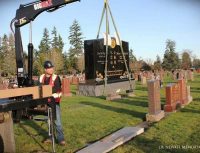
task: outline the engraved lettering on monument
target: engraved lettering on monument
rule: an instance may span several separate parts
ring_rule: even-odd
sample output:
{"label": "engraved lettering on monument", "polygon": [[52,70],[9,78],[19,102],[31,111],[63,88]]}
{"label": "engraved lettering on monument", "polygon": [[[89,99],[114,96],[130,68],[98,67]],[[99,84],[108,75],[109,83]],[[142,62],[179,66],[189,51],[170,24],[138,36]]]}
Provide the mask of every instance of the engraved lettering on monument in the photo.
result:
{"label": "engraved lettering on monument", "polygon": [[[104,39],[96,39],[92,40],[88,40],[84,41],[85,57],[85,73],[86,81],[91,80],[96,84],[103,84],[105,76],[104,72],[105,68],[106,56],[106,47],[104,44]],[[107,64],[107,82],[110,83],[115,82],[119,82],[124,80],[128,80],[127,75],[127,73],[122,53],[121,54],[121,49],[119,45],[116,45],[116,41],[113,37],[112,40],[111,46],[108,47],[108,51],[107,58],[108,59]],[[128,68],[129,70],[129,49],[128,42],[122,41],[122,45],[124,53],[124,54]],[[99,77],[97,76],[101,76],[101,78]]]}

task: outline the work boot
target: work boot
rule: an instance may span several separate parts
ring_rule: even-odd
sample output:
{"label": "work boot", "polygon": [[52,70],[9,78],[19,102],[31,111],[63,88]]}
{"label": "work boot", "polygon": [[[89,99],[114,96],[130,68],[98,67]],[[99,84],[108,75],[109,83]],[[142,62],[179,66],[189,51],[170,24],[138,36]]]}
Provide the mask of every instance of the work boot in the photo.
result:
{"label": "work boot", "polygon": [[61,142],[60,140],[59,145],[64,146],[66,146],[66,144],[64,140],[62,141]]}

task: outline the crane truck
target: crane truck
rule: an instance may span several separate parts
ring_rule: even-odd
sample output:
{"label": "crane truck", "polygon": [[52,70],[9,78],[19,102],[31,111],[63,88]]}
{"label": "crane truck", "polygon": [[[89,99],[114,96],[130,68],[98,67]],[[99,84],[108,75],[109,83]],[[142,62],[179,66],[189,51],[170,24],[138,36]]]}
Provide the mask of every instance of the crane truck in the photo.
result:
{"label": "crane truck", "polygon": [[[55,102],[52,96],[52,87],[48,85],[34,85],[32,77],[33,54],[32,33],[32,21],[41,13],[45,11],[52,12],[66,5],[81,0],[39,0],[29,3],[25,4],[21,4],[17,10],[15,18],[11,22],[11,30],[13,31],[15,39],[16,66],[17,68],[17,80],[18,88],[12,89],[0,90],[0,100],[2,101],[0,104],[0,152],[15,152],[15,145],[13,129],[13,117],[12,112],[15,112],[15,116],[18,120],[22,114],[28,113],[28,108],[38,107],[38,105],[47,105],[52,111],[51,124],[53,119],[55,119]],[[30,23],[30,38],[28,46],[28,71],[26,71],[23,54],[23,48],[20,27]],[[12,27],[14,23],[15,31]]]}

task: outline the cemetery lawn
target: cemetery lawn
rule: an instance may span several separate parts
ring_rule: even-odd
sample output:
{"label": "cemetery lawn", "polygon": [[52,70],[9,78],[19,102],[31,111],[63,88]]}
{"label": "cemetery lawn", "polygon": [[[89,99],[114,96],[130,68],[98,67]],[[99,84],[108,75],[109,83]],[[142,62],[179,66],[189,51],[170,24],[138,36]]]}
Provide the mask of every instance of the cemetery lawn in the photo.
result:
{"label": "cemetery lawn", "polygon": [[[73,97],[66,97],[62,99],[61,107],[62,111],[62,120],[67,146],[63,147],[56,145],[56,153],[69,153],[74,152],[95,141],[125,126],[134,126],[144,121],[148,108],[147,87],[137,83],[135,91],[136,96],[113,101],[106,101],[104,97],[96,97],[75,96],[76,86],[71,86]],[[188,84],[191,85],[191,93],[194,101],[184,108],[175,113],[172,113],[168,116],[157,123],[151,124],[149,128],[144,133],[125,144],[112,151],[114,153],[168,153],[173,152],[181,153],[200,152],[200,74],[195,74],[193,82],[189,81]],[[51,152],[51,146],[41,143],[47,136],[47,125],[45,122],[41,122],[30,120],[22,120],[20,124],[14,124],[14,128],[16,147],[16,153],[34,153]],[[161,88],[161,96],[162,108],[165,102],[165,89]],[[165,78],[165,84],[168,82],[172,82],[169,78]]]}

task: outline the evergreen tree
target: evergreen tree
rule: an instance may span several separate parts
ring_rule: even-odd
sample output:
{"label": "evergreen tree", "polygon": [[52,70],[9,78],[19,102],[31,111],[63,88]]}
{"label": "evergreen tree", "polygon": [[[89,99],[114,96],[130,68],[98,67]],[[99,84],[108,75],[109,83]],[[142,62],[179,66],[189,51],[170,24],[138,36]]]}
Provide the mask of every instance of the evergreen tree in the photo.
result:
{"label": "evergreen tree", "polygon": [[2,43],[2,56],[3,54],[2,63],[3,61],[2,65],[2,68],[3,72],[8,74],[10,75],[14,75],[16,71],[16,65],[15,54],[15,50],[14,37],[11,33],[9,36],[9,37],[6,35],[3,36]]}
{"label": "evergreen tree", "polygon": [[64,63],[64,61],[63,54],[56,49],[58,48],[52,48],[51,54],[51,58],[50,59],[53,63],[55,67],[54,66],[55,73],[59,74],[62,73],[63,73]]}
{"label": "evergreen tree", "polygon": [[81,28],[77,20],[74,20],[72,26],[70,28],[70,33],[68,38],[71,46],[70,45],[69,54],[69,61],[72,69],[78,70],[79,66],[78,65],[78,58],[82,55],[83,51],[83,39],[82,35],[83,35],[81,31]]}
{"label": "evergreen tree", "polygon": [[129,52],[129,66],[131,71],[137,70],[137,59],[135,55],[133,53],[133,49],[130,49]]}
{"label": "evergreen tree", "polygon": [[59,34],[58,41],[58,49],[62,54],[63,51],[64,43],[62,38]]}
{"label": "evergreen tree", "polygon": [[48,54],[50,49],[50,43],[49,32],[47,28],[44,29],[44,30],[42,39],[39,46],[39,51],[44,53]]}
{"label": "evergreen tree", "polygon": [[143,61],[141,69],[147,71],[148,71],[152,70],[151,66],[147,63],[144,61]]}
{"label": "evergreen tree", "polygon": [[63,68],[63,64],[64,64],[62,51],[63,51],[64,44],[62,38],[57,32],[56,27],[54,27],[51,33],[52,35],[52,42],[50,39],[49,35],[49,31],[45,28],[44,30],[43,37],[39,46],[39,51],[35,51],[35,59],[36,61],[34,63],[34,74],[39,74],[43,73],[43,65],[44,61],[49,60],[50,60],[54,63],[55,69],[55,73],[59,73],[62,72]]}
{"label": "evergreen tree", "polygon": [[63,55],[64,62],[64,66],[63,73],[65,74],[69,73],[70,65],[69,58],[67,53],[66,51]]}
{"label": "evergreen tree", "polygon": [[16,60],[15,45],[15,41],[14,36],[15,35],[11,34],[9,36],[9,44],[10,58],[8,59],[10,59],[9,63],[11,66],[9,69],[9,70],[12,75],[16,74]]}
{"label": "evergreen tree", "polygon": [[78,69],[77,62],[78,60],[77,55],[76,57],[73,53],[75,52],[73,48],[71,47],[70,47],[68,56],[69,58],[68,59],[70,64],[68,65],[70,65],[69,70],[70,71],[72,72],[73,69],[77,70]]}
{"label": "evergreen tree", "polygon": [[52,48],[57,49],[59,48],[59,44],[58,46],[59,42],[58,38],[59,40],[56,27],[53,27],[52,33],[51,33],[53,37],[52,40],[51,44]]}
{"label": "evergreen tree", "polygon": [[36,54],[35,58],[36,60],[34,62],[34,66],[33,67],[35,76],[36,75],[41,75],[44,71],[43,65],[45,61],[50,59],[49,56],[46,56],[46,53],[40,52],[35,51],[35,56]]}
{"label": "evergreen tree", "polygon": [[33,75],[37,75],[37,76],[42,74],[44,70],[43,66],[44,62],[44,61],[49,59],[49,53],[48,56],[46,56],[47,54],[43,52],[37,51],[39,50],[34,49],[33,52],[34,56],[33,57]]}
{"label": "evergreen tree", "polygon": [[175,45],[176,45],[175,41],[169,40],[167,40],[166,43],[166,48],[163,60],[162,67],[167,70],[177,69],[180,68],[180,62],[178,54],[175,51]]}
{"label": "evergreen tree", "polygon": [[136,62],[137,60],[136,56],[133,54],[133,49],[130,49],[129,54],[130,63],[131,62]]}
{"label": "evergreen tree", "polygon": [[83,52],[77,59],[77,70],[82,73],[84,71],[85,67],[85,60]]}
{"label": "evergreen tree", "polygon": [[43,36],[41,42],[40,40],[40,44],[38,48],[39,48],[39,51],[35,50],[34,51],[34,60],[35,58],[33,65],[33,74],[35,75],[39,75],[43,73],[43,64],[45,60],[49,60],[51,53],[51,42],[49,32],[47,28],[44,28]]}
{"label": "evergreen tree", "polygon": [[83,39],[82,35],[83,35],[81,31],[81,28],[77,20],[74,20],[74,21],[71,27],[70,28],[70,34],[68,38],[71,45],[71,49],[69,50],[70,52],[69,51],[70,56],[74,56],[78,57],[83,51],[82,52],[83,48]]}
{"label": "evergreen tree", "polygon": [[161,65],[161,60],[159,56],[157,55],[156,61],[154,63],[154,70],[161,70],[162,66]]}
{"label": "evergreen tree", "polygon": [[6,66],[7,65],[4,63],[6,55],[7,57],[6,53],[7,55],[9,51],[7,50],[9,50],[8,41],[8,36],[5,34],[4,33],[2,40],[2,44],[1,48],[2,50],[2,64],[1,62],[2,66],[1,64],[2,68],[2,71],[5,73],[7,73]]}
{"label": "evergreen tree", "polygon": [[36,76],[40,75],[38,68],[37,62],[38,64],[37,58],[39,53],[35,48],[33,51],[33,75],[37,75]]}
{"label": "evergreen tree", "polygon": [[181,65],[182,69],[187,69],[191,68],[192,64],[191,59],[189,52],[191,51],[187,50],[184,50],[182,56],[182,61]]}
{"label": "evergreen tree", "polygon": [[54,64],[55,66],[55,72],[59,74],[59,73],[63,73],[64,62],[63,53],[62,55],[64,44],[62,38],[60,35],[59,36],[55,27],[54,27],[52,31],[53,38],[52,39],[51,46],[52,44],[50,59]]}

